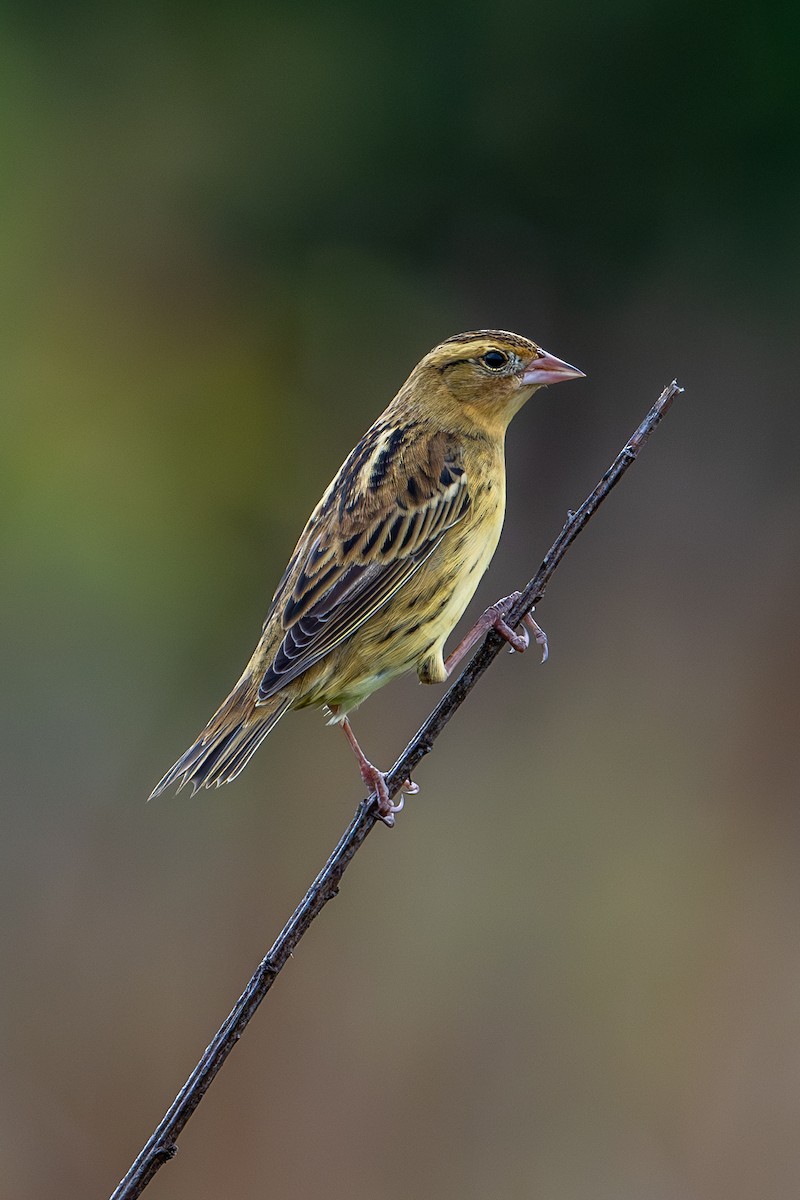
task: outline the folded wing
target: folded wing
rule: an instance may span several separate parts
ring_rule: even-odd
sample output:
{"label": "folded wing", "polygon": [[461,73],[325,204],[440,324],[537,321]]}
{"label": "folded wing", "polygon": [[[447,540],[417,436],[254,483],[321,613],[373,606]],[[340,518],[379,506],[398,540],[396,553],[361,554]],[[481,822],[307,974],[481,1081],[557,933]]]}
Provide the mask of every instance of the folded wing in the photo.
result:
{"label": "folded wing", "polygon": [[275,596],[268,623],[278,614],[285,634],[259,686],[258,702],[265,702],[351,636],[407,583],[436,549],[449,530],[465,516],[470,502],[467,479],[459,455],[442,434],[429,438],[398,437],[398,431],[375,427],[348,459],[307,526]]}

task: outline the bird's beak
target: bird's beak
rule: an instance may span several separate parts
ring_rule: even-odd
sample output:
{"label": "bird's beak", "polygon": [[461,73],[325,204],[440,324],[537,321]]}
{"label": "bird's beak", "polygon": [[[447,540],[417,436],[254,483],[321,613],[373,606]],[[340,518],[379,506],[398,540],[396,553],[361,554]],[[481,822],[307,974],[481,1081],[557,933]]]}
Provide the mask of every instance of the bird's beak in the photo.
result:
{"label": "bird's beak", "polygon": [[584,372],[557,358],[543,351],[541,355],[529,365],[522,376],[522,383],[528,386],[532,385],[543,386],[574,378],[585,377]]}

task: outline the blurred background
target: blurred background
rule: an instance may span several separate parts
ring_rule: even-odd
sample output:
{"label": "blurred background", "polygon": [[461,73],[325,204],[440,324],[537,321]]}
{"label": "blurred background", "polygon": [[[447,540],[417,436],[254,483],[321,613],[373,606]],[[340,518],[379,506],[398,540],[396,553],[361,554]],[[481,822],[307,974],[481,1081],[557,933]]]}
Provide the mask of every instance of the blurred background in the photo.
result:
{"label": "blurred background", "polygon": [[[425,351],[454,331],[497,326],[528,334],[589,377],[539,394],[511,427],[506,535],[470,613],[520,585],[666,383],[676,375],[687,392],[559,570],[537,615],[550,636],[550,662],[503,656],[438,743],[394,832],[378,827],[227,1064],[147,1197],[511,1197],[728,1200],[796,1196],[800,1187],[800,905],[798,801],[798,269],[800,265],[800,9],[793,5],[699,6],[685,2],[366,4],[25,5],[11,1],[0,13],[0,303],[4,648],[0,1195],[16,1199],[106,1196],[127,1169],[350,818],[362,792],[345,740],[312,711],[283,720],[240,781],[219,793],[143,801],[239,676],[300,527],[339,463]],[[407,679],[377,694],[353,722],[371,758],[388,766],[441,692]]]}

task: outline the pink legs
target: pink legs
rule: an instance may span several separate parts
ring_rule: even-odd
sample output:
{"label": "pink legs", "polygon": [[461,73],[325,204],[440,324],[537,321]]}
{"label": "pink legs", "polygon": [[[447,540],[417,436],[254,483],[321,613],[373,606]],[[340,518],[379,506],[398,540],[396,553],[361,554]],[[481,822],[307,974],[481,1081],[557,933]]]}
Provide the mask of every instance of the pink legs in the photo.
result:
{"label": "pink legs", "polygon": [[[380,818],[390,827],[394,825],[394,814],[402,810],[404,803],[402,792],[399,804],[393,805],[390,799],[385,775],[366,758],[357,741],[347,717],[341,721],[341,726],[357,759],[362,780],[370,790],[375,792]],[[419,790],[419,786],[408,780],[403,784],[403,791],[415,795]]]}
{"label": "pink legs", "polygon": [[[523,628],[519,633],[508,625],[505,618],[519,597],[518,591],[498,601],[486,610],[445,661],[444,665],[448,677],[458,664],[489,629],[495,629],[509,644],[512,650],[522,654],[528,647],[530,642],[529,630],[542,649],[542,663],[548,658],[548,638],[529,612],[522,621]],[[389,826],[394,826],[394,815],[403,808],[403,795],[397,805],[391,803],[385,775],[366,758],[353,732],[349,721],[346,717],[341,720],[341,727],[356,757],[362,781],[370,790],[375,792],[379,817]],[[407,779],[402,790],[410,794],[416,794],[419,790],[418,786]],[[338,711],[331,704],[330,709],[335,717]]]}
{"label": "pink legs", "polygon": [[533,634],[535,640],[542,648],[542,662],[546,661],[548,654],[548,643],[546,634],[537,624],[529,612],[523,619],[523,625],[528,627],[519,632],[515,631],[504,621],[506,616],[520,596],[518,590],[487,608],[472,628],[455,648],[444,662],[448,677],[455,667],[484,635],[488,630],[493,628],[509,643],[512,650],[522,653],[527,649],[530,641],[528,630]]}

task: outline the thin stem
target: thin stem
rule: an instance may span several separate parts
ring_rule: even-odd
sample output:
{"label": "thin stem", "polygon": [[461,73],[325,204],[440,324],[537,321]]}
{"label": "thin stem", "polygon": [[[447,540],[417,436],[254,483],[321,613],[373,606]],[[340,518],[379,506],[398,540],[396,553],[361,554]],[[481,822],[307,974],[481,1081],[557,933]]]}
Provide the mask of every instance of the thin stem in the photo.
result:
{"label": "thin stem", "polygon": [[[110,1200],[135,1200],[164,1163],[177,1153],[177,1139],[279,973],[316,916],[336,893],[345,870],[379,818],[372,797],[361,802],[337,845],[223,1023],[162,1120],[114,1192]],[[528,582],[506,620],[513,629],[543,597],[549,581],[567,550],[630,465],[682,389],[673,381],[664,391],[587,499],[568,519],[533,578]],[[390,797],[395,796],[476,684],[506,644],[499,634],[491,630],[475,655],[408,744],[386,776]]]}

